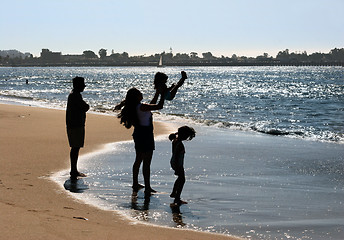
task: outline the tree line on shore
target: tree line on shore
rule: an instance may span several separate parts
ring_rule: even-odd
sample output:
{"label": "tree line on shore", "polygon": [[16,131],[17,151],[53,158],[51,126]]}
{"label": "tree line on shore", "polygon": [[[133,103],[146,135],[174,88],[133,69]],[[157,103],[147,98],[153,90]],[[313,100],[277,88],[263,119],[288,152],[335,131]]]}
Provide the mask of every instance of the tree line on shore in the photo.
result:
{"label": "tree line on shore", "polygon": [[237,56],[235,53],[230,57],[223,56],[219,57],[214,56],[211,52],[206,52],[199,56],[197,52],[185,53],[178,53],[176,54],[163,52],[148,56],[144,55],[138,56],[129,56],[128,52],[116,53],[113,51],[109,54],[106,49],[100,49],[98,55],[90,50],[85,50],[81,55],[64,55],[60,52],[53,52],[48,49],[42,49],[40,57],[34,57],[29,53],[24,54],[16,50],[0,51],[0,66],[156,66],[161,58],[164,66],[256,66],[293,65],[335,65],[344,66],[344,48],[334,48],[328,53],[316,53],[308,54],[306,51],[302,52],[291,52],[287,49],[280,51],[275,57],[269,56],[268,52],[256,57]]}

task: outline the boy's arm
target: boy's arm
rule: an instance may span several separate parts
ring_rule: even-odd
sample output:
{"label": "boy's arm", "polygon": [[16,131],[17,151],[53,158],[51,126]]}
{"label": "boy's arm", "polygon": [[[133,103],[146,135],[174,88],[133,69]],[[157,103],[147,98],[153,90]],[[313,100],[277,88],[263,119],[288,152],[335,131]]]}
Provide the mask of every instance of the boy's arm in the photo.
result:
{"label": "boy's arm", "polygon": [[90,107],[89,106],[83,99],[81,95],[82,94],[75,95],[77,94],[72,94],[68,96],[67,108],[71,111],[81,111],[86,112],[88,111]]}
{"label": "boy's arm", "polygon": [[90,106],[84,101],[83,102],[83,106],[82,107],[85,113],[86,112],[89,110]]}
{"label": "boy's arm", "polygon": [[79,105],[81,109],[85,112],[87,112],[88,111],[90,107],[83,99],[81,95],[80,93],[80,95],[79,102],[80,100],[79,104],[81,105]]}

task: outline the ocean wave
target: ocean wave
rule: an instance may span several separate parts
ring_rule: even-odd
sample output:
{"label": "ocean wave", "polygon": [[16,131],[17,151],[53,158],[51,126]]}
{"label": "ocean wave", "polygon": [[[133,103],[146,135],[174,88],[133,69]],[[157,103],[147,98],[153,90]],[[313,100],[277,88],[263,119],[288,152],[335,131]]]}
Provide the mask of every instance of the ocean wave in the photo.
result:
{"label": "ocean wave", "polygon": [[[168,119],[182,119],[182,122],[204,126],[243,131],[249,131],[279,137],[287,137],[339,143],[344,143],[343,130],[343,87],[342,80],[343,72],[342,68],[333,68],[311,67],[300,70],[300,68],[261,68],[257,67],[233,68],[202,68],[196,67],[187,69],[190,77],[178,93],[178,97],[172,103],[167,103],[161,114],[154,115]],[[72,87],[71,80],[74,75],[84,76],[87,80],[87,88],[83,95],[84,99],[91,106],[91,110],[99,113],[112,114],[114,106],[123,99],[128,88],[135,86],[141,90],[145,99],[151,99],[154,93],[152,82],[156,68],[79,68],[50,67],[46,68],[8,68],[0,69],[0,99],[35,106],[43,106],[49,108],[65,108],[68,95]],[[163,70],[170,76],[170,83],[179,78],[180,68],[167,68]]]}
{"label": "ocean wave", "polygon": [[295,138],[314,141],[329,142],[341,144],[344,144],[344,134],[336,133],[328,131],[323,131],[317,132],[312,129],[293,130],[291,129],[279,129],[276,127],[267,127],[268,123],[264,121],[256,122],[245,123],[241,122],[230,122],[213,120],[201,119],[186,116],[182,114],[163,114],[157,113],[158,118],[154,118],[161,121],[177,123],[182,124],[194,124],[209,127],[214,127],[223,129],[227,129],[250,132],[249,131],[268,135],[286,137]]}
{"label": "ocean wave", "polygon": [[[211,127],[241,131],[254,132],[275,136],[297,138],[307,140],[327,142],[342,144],[344,144],[344,134],[328,131],[316,131],[312,128],[308,129],[304,128],[299,130],[291,129],[281,129],[276,126],[272,126],[271,122],[264,121],[250,122],[247,123],[243,122],[237,122],[202,119],[184,114],[169,113],[167,114],[156,112],[153,114],[155,115],[154,119],[159,121],[173,123],[178,125],[187,124],[198,125],[207,127]],[[48,102],[43,99],[37,99],[33,97],[25,96],[20,96],[8,93],[0,93],[0,101],[7,102],[13,102],[19,104],[41,107],[52,108],[56,108],[60,109],[65,107],[65,103],[57,102]],[[114,112],[112,106],[106,106],[106,104],[100,104],[92,107],[92,111],[116,116],[118,112]]]}
{"label": "ocean wave", "polygon": [[35,98],[28,96],[19,96],[16,94],[5,92],[0,92],[0,97],[3,97],[3,100],[7,100],[4,98],[8,98],[8,100],[16,101],[17,100],[34,100]]}

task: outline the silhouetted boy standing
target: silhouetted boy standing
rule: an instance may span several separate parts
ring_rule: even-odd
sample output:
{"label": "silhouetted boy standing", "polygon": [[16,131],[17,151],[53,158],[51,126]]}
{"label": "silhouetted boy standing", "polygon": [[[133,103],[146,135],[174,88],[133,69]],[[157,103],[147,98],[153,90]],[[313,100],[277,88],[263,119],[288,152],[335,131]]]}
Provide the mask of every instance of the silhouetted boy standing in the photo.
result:
{"label": "silhouetted boy standing", "polygon": [[71,146],[70,156],[71,166],[71,170],[70,172],[71,178],[83,177],[87,176],[85,174],[81,173],[77,170],[77,163],[78,159],[79,151],[84,145],[85,133],[85,129],[86,113],[89,109],[89,106],[82,98],[81,92],[83,92],[86,86],[84,82],[84,78],[80,77],[74,77],[73,80],[73,88],[71,92],[68,97],[67,107],[66,112],[66,120],[67,132],[70,148]]}

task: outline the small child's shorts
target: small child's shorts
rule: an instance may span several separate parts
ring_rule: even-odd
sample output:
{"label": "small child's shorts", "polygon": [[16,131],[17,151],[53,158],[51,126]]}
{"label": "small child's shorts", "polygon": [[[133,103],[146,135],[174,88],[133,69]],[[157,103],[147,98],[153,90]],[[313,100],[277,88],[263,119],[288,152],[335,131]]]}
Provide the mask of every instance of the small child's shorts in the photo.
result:
{"label": "small child's shorts", "polygon": [[171,101],[173,99],[171,93],[172,92],[167,91],[167,93],[165,95],[165,100],[167,100]]}

